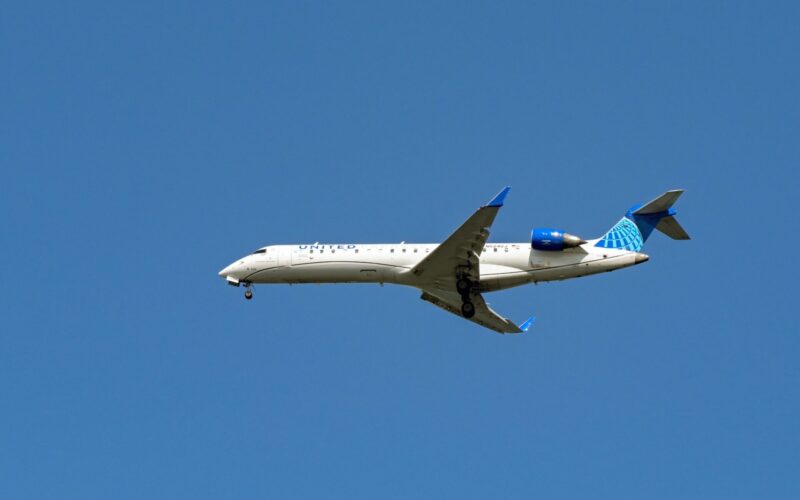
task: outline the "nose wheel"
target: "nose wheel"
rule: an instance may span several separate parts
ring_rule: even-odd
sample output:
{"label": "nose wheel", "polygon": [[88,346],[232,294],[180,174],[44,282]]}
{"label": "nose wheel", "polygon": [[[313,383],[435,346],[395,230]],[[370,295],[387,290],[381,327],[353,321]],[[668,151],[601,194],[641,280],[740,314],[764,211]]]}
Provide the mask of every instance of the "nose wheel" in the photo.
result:
{"label": "nose wheel", "polygon": [[250,284],[247,284],[246,287],[244,294],[245,299],[250,300],[253,298],[253,293],[252,288]]}

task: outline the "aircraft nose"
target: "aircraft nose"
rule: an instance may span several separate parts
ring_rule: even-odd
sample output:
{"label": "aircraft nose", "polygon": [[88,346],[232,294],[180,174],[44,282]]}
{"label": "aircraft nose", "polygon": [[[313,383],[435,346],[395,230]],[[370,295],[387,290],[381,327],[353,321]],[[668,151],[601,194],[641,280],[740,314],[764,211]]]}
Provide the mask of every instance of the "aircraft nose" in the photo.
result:
{"label": "aircraft nose", "polygon": [[639,264],[645,262],[649,260],[649,256],[646,254],[637,252],[635,255],[635,264]]}
{"label": "aircraft nose", "polygon": [[232,270],[233,264],[231,264],[222,269],[218,274],[220,277],[225,278],[229,275],[231,274]]}

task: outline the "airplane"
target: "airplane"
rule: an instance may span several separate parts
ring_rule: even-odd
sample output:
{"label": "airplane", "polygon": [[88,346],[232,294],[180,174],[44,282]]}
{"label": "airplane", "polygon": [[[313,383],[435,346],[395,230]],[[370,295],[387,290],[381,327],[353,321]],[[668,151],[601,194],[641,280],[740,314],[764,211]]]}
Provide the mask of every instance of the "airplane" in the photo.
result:
{"label": "airplane", "polygon": [[533,228],[529,243],[487,243],[491,226],[510,190],[509,185],[476,211],[442,243],[356,244],[306,244],[265,246],[233,262],[218,273],[229,285],[245,287],[245,299],[253,299],[253,284],[389,283],[414,287],[421,291],[421,298],[449,312],[500,333],[523,333],[536,321],[534,316],[518,325],[492,310],[484,299],[483,294],[531,283],[565,280],[628,267],[648,261],[650,256],[640,252],[645,242],[655,229],[678,241],[691,239],[675,218],[676,213],[672,206],[685,190],[669,190],[646,204],[633,206],[612,228],[599,238],[587,240],[555,228]]}

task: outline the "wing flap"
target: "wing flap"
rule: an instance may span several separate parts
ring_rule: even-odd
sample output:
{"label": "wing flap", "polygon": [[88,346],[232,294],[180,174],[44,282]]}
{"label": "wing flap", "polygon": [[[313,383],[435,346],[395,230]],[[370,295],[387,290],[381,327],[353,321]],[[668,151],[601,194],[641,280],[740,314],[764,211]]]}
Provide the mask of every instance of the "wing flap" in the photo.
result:
{"label": "wing flap", "polygon": [[454,281],[459,274],[465,275],[475,282],[480,280],[479,257],[490,234],[489,230],[511,187],[506,187],[486,205],[481,207],[458,228],[442,243],[414,267],[410,271],[417,276],[430,281],[440,280],[444,278]]}

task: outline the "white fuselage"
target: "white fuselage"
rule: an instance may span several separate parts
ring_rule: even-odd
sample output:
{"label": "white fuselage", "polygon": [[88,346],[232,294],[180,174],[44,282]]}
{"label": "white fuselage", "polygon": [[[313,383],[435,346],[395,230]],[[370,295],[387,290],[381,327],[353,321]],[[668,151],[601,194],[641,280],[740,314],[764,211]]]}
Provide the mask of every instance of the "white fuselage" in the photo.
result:
{"label": "white fuselage", "polygon": [[[451,288],[451,283],[428,282],[409,271],[439,245],[437,244],[402,244],[322,244],[276,245],[265,247],[234,262],[219,273],[232,284],[366,283],[390,283],[418,287]],[[595,239],[579,247],[558,251],[541,251],[532,249],[530,243],[487,243],[480,255],[480,280],[476,291],[485,292],[505,289],[533,282],[561,280],[615,270],[646,261],[648,257],[644,254],[630,251],[594,247]]]}

